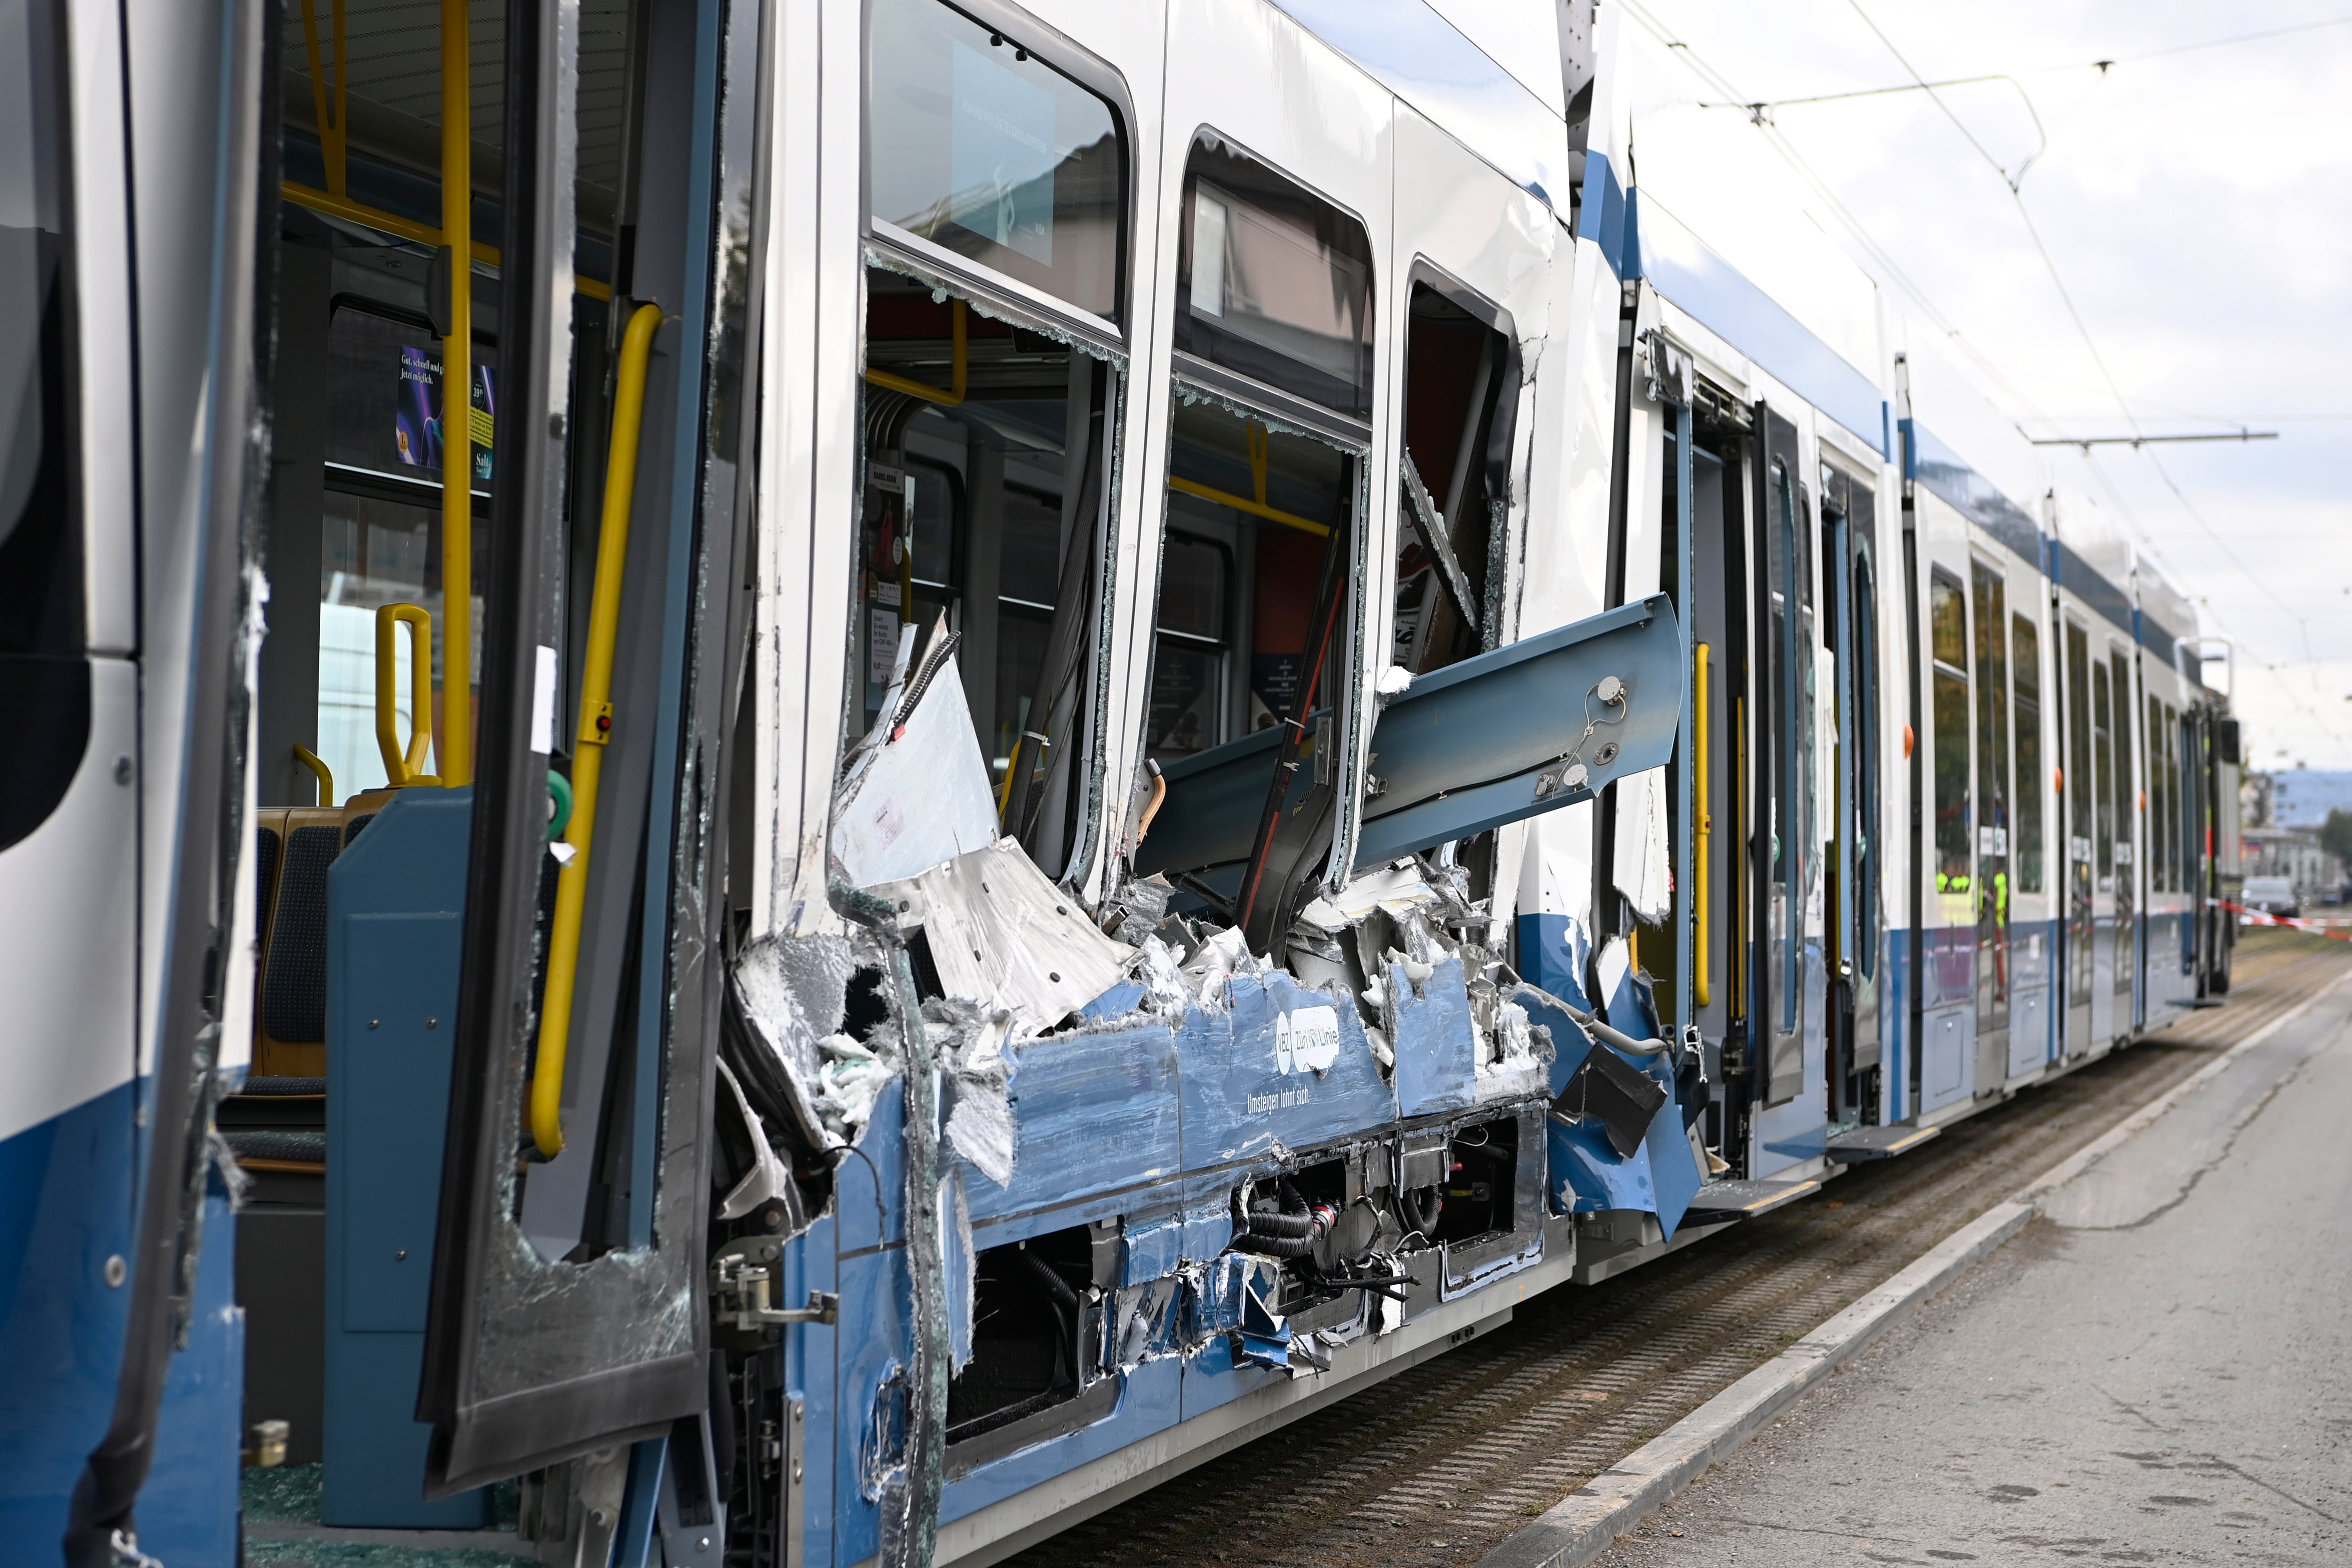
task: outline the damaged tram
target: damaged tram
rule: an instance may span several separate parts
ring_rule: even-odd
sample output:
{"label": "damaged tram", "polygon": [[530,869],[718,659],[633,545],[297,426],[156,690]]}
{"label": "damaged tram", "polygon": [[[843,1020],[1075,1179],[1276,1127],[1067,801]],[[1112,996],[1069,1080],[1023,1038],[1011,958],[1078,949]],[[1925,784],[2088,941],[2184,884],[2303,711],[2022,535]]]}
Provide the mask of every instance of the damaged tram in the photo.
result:
{"label": "damaged tram", "polygon": [[1601,1279],[1790,1200],[2228,988],[2238,756],[2189,607],[1830,247],[1739,129],[1695,116],[1684,61],[1605,5],[1357,7],[1312,0],[825,0],[26,1],[4,11],[1,263],[33,305],[0,341],[0,683],[23,760],[0,778],[5,1224],[0,1536],[86,1563],[240,1561],[239,1465],[316,1467],[313,1512],[272,1530],[412,1531],[602,1565],[992,1562],[1319,1402],[1500,1325],[1531,1292]]}

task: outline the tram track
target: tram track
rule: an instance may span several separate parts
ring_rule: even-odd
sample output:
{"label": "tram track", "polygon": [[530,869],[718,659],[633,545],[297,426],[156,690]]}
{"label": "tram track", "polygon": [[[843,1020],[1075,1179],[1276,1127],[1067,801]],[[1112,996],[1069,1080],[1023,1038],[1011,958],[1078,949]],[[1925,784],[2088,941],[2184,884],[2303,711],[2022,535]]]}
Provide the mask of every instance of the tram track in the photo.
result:
{"label": "tram track", "polygon": [[1559,1288],[1520,1306],[1507,1326],[1376,1384],[1078,1524],[1008,1561],[1030,1568],[1245,1562],[1292,1568],[1423,1568],[1474,1563],[1528,1520],[1774,1355],[1948,1235],[2352,968],[2352,950],[2315,936],[2246,932],[2229,1005],[2183,1014],[2143,1040],[1954,1125],[1916,1153],[1853,1169],[1818,1196],[1744,1223],[1591,1288]]}

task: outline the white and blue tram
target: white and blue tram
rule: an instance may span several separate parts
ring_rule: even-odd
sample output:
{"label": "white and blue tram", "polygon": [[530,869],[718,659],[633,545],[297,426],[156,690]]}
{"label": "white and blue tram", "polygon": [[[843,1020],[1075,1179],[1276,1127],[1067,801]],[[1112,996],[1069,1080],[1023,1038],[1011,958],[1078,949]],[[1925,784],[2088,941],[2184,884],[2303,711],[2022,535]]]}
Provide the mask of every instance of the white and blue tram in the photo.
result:
{"label": "white and blue tram", "polygon": [[1,10],[0,264],[26,304],[0,341],[0,694],[18,755],[0,779],[1,1039],[0,1533],[37,1561],[236,1563],[240,1462],[317,1464],[320,1527],[473,1532],[613,1564],[985,1562],[1506,1318],[1531,1292],[1596,1280],[1813,1190],[2228,989],[2237,730],[2202,679],[2194,614],[1814,226],[1740,123],[1699,112],[1684,62],[1605,4],[1434,0],[858,0],[15,1]]}

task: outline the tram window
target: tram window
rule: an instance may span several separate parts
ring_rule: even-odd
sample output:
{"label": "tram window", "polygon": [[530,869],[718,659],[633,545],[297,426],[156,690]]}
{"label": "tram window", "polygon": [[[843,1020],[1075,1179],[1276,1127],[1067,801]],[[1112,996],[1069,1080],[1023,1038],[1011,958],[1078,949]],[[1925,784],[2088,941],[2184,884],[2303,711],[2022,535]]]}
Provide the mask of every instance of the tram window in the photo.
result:
{"label": "tram window", "polygon": [[[0,146],[13,150],[0,155],[0,281],[16,305],[0,334],[0,656],[79,655],[84,637],[80,529],[74,508],[75,427],[69,354],[75,339],[65,162],[64,7],[34,0],[0,15]],[[29,672],[11,679],[28,696],[48,685]]]}
{"label": "tram window", "polygon": [[2137,818],[2135,781],[2133,775],[2132,716],[2133,709],[2128,663],[2124,654],[2111,654],[2114,722],[2113,749],[2115,773],[2111,794],[2115,813],[2116,862],[2127,881],[2134,874]]}
{"label": "tram window", "polygon": [[1439,544],[1451,561],[1433,552],[1417,522],[1418,511],[1409,494],[1401,496],[1394,572],[1391,661],[1419,674],[1454,663],[1493,644],[1488,563],[1503,530],[1516,377],[1510,337],[1428,282],[1415,281],[1411,288],[1404,392],[1405,452],[1436,516]]}
{"label": "tram window", "polygon": [[[441,550],[442,518],[437,497],[426,503],[330,489],[323,497],[320,522],[317,749],[343,795],[384,786],[387,779],[375,732],[377,609],[391,604],[416,604],[432,616],[435,756],[430,765],[437,766],[445,640],[437,631],[446,622]],[[394,641],[397,664],[394,694],[404,736],[415,721],[409,710],[409,641],[404,636]],[[472,539],[474,584],[487,583],[489,567],[488,531],[478,506]],[[471,686],[479,689],[481,641],[476,637],[469,650]],[[483,600],[473,595],[478,626]]]}
{"label": "tram window", "polygon": [[1163,548],[1147,733],[1148,753],[1158,759],[1174,759],[1208,748],[1223,731],[1232,647],[1228,636],[1233,546],[1192,531],[1171,529]]}
{"label": "tram window", "polygon": [[1769,637],[1772,649],[1773,783],[1771,809],[1770,938],[1782,970],[1780,981],[1780,1030],[1796,1028],[1803,978],[1802,914],[1818,874],[1813,841],[1816,826],[1816,702],[1811,543],[1814,531],[1801,521],[1808,509],[1800,500],[1797,482],[1786,463],[1776,456],[1769,464],[1768,557]]}
{"label": "tram window", "polygon": [[2011,866],[2018,892],[2041,892],[2044,887],[2044,775],[2038,629],[2030,618],[2020,613],[2011,619],[2012,668],[2014,672],[2015,745],[2016,777],[2020,781],[2014,802],[2014,844]]}
{"label": "tram window", "polygon": [[2093,831],[2092,728],[2090,711],[2090,667],[2087,636],[2082,627],[2069,621],[2064,629],[2066,660],[2065,688],[2068,741],[2066,770],[2070,842],[2069,859],[2079,868],[2077,875],[2086,875]]}
{"label": "tram window", "polygon": [[2007,620],[2004,580],[2000,574],[1978,563],[1974,567],[1977,737],[1981,814],[1978,833],[1978,848],[1995,903],[1990,911],[1998,925],[2006,926],[2011,826],[2009,677],[2006,638],[2001,634]]}
{"label": "tram window", "polygon": [[1371,267],[1369,239],[1361,224],[1255,160],[1205,134],[1193,147],[1184,185],[1174,328],[1176,348],[1359,420],[1371,415]]}
{"label": "tram window", "polygon": [[2161,721],[2154,726],[2162,742],[2165,797],[2163,823],[2164,858],[2167,889],[2175,891],[2185,890],[2183,862],[2184,830],[2182,810],[2183,791],[2181,729],[2178,712],[2168,704],[2163,706]]}
{"label": "tram window", "polygon": [[[1167,534],[1162,543],[1160,599],[1150,686],[1148,755],[1170,761],[1270,726],[1291,712],[1305,672],[1309,628],[1331,542],[1353,525],[1359,458],[1319,440],[1270,429],[1209,400],[1187,401],[1180,387],[1172,423]],[[1233,606],[1218,631],[1208,631],[1212,605]],[[1339,686],[1334,675],[1327,675],[1318,705]]]}
{"label": "tram window", "polygon": [[1102,317],[1117,319],[1121,306],[1125,159],[1120,121],[1107,102],[1007,37],[933,0],[872,0],[867,128],[873,216]]}
{"label": "tram window", "polygon": [[[850,651],[850,739],[876,722],[906,628],[925,636],[943,614],[962,637],[959,658],[976,735],[1006,812],[1006,826],[1056,873],[1075,824],[1073,747],[1077,743],[1097,611],[1088,563],[1099,556],[1108,431],[1114,429],[1118,381],[1107,364],[1063,342],[982,316],[961,300],[937,300],[929,287],[878,268],[867,277],[866,423],[868,449],[856,558],[857,614]],[[1004,795],[1007,773],[1020,774],[1024,787]]]}
{"label": "tram window", "polygon": [[1971,889],[1972,860],[1969,763],[1969,719],[1964,591],[1957,579],[1938,570],[1931,578],[1931,653],[1932,657],[1936,889],[1939,894],[1967,895]]}

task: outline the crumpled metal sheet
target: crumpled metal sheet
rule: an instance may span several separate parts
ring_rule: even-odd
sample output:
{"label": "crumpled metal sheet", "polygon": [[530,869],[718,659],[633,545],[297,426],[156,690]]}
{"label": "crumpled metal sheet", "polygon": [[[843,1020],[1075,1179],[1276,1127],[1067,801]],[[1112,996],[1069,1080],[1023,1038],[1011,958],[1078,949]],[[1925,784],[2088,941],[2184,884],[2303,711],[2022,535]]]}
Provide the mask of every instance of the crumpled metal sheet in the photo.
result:
{"label": "crumpled metal sheet", "polygon": [[[1015,1150],[1010,1183],[966,1184],[971,1218],[979,1223],[1176,1173],[1181,1166],[1174,1031],[1164,1022],[1144,1017],[1129,1027],[1082,1031],[1037,1038],[1013,1047],[1009,1104]],[[949,1146],[952,1163],[969,1163],[951,1133]]]}
{"label": "crumpled metal sheet", "polygon": [[[1393,1121],[1396,1100],[1370,1050],[1355,1008],[1336,1005],[1329,994],[1302,987],[1285,972],[1228,978],[1231,1009],[1189,1012],[1175,1033],[1183,1109],[1181,1133],[1185,1168],[1203,1169],[1269,1151],[1308,1146]],[[1339,1048],[1322,1073],[1299,1058],[1298,1037],[1333,1028],[1339,1033]]]}
{"label": "crumpled metal sheet", "polygon": [[895,686],[875,729],[862,742],[835,795],[831,848],[847,879],[860,888],[898,881],[993,843],[998,826],[987,766],[980,752],[955,655],[950,650],[943,658],[927,659],[914,678],[914,706],[902,714]]}
{"label": "crumpled metal sheet", "polygon": [[1386,966],[1387,994],[1395,1021],[1391,1039],[1396,1043],[1395,1089],[1400,1113],[1407,1118],[1468,1109],[1476,1101],[1475,1058],[1478,1047],[1460,958],[1449,956],[1431,965],[1427,978],[1414,982],[1408,963],[1392,960]]}
{"label": "crumpled metal sheet", "polygon": [[1513,991],[1510,1000],[1526,1010],[1533,1023],[1549,1030],[1556,1046],[1550,1082],[1554,1095],[1563,1092],[1590,1051],[1597,1047],[1659,1085],[1665,1093],[1633,1155],[1620,1156],[1599,1117],[1568,1120],[1556,1111],[1546,1119],[1549,1205],[1555,1213],[1595,1212],[1607,1209],[1633,1209],[1655,1214],[1664,1235],[1671,1239],[1702,1181],[1687,1135],[1671,1056],[1632,1057],[1598,1043],[1570,1016],[1558,999],[1524,984]]}
{"label": "crumpled metal sheet", "polygon": [[1101,934],[1072,894],[1049,881],[1009,837],[907,879],[877,886],[873,891],[897,907],[901,930],[922,927],[941,984],[948,995],[1012,1011],[1029,1034],[1048,1029],[1116,984],[1139,959],[1139,951]]}

